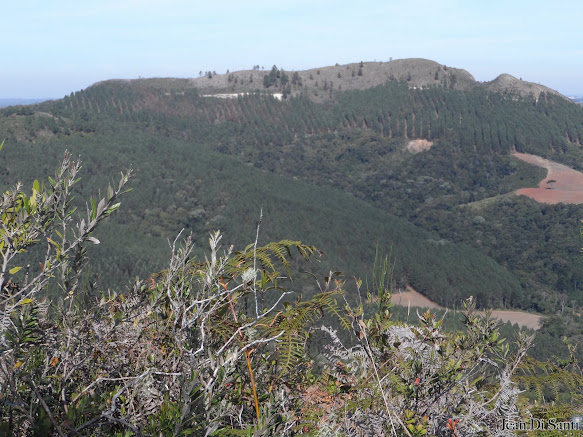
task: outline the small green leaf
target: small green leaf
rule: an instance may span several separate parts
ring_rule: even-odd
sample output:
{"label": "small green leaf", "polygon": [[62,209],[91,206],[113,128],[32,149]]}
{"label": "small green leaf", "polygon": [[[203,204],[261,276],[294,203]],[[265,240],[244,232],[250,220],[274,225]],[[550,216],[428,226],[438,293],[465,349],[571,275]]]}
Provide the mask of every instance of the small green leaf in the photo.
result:
{"label": "small green leaf", "polygon": [[26,298],[19,302],[20,305],[27,305],[35,301],[31,298]]}
{"label": "small green leaf", "polygon": [[60,248],[59,244],[55,242],[55,241],[48,237],[47,236],[47,241],[55,246],[55,247]]}
{"label": "small green leaf", "polygon": [[22,269],[22,267],[15,267],[11,269],[10,268],[9,273],[12,275],[16,273]]}
{"label": "small green leaf", "polygon": [[106,215],[108,215],[114,212],[115,211],[120,207],[121,203],[119,202],[118,202],[106,210]]}
{"label": "small green leaf", "polygon": [[90,199],[91,205],[91,220],[94,220],[97,214],[97,208],[95,200],[92,198]]}

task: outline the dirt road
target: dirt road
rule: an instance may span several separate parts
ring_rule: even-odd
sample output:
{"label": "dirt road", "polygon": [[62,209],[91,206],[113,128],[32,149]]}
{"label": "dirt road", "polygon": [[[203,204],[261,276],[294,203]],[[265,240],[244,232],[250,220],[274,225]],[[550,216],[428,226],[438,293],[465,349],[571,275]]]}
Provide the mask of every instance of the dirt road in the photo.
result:
{"label": "dirt road", "polygon": [[[520,311],[504,310],[492,310],[492,316],[504,322],[509,322],[512,324],[517,324],[534,330],[539,329],[542,320],[542,316],[530,313]],[[396,305],[403,306],[422,307],[436,309],[445,309],[432,301],[410,287],[407,287],[407,290],[402,292],[396,292],[392,295],[391,302]]]}

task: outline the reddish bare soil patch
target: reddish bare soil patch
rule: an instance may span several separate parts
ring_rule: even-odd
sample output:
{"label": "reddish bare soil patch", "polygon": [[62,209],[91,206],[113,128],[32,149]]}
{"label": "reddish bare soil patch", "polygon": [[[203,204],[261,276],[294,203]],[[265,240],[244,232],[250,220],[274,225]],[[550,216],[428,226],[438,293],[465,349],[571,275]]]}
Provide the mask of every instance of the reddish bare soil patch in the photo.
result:
{"label": "reddish bare soil patch", "polygon": [[[502,321],[536,330],[540,328],[542,317],[538,315],[521,311],[503,310],[491,310],[492,317]],[[396,305],[402,306],[421,307],[435,309],[445,309],[424,296],[409,286],[408,285],[406,291],[396,292],[391,296],[391,302]]]}
{"label": "reddish bare soil patch", "polygon": [[524,195],[540,203],[555,204],[560,203],[579,204],[583,204],[583,173],[561,164],[550,161],[539,156],[521,153],[514,153],[513,155],[526,162],[547,169],[547,177],[541,181],[538,188],[525,188],[517,190],[515,194]]}
{"label": "reddish bare soil patch", "polygon": [[538,330],[540,326],[542,318],[541,316],[535,314],[518,311],[502,310],[492,310],[492,317],[496,318],[504,322],[509,322],[512,324],[517,324],[531,329]]}
{"label": "reddish bare soil patch", "polygon": [[406,149],[411,153],[415,154],[424,151],[429,150],[432,146],[434,144],[430,141],[423,139],[418,139],[414,140],[411,140],[407,145]]}
{"label": "reddish bare soil patch", "polygon": [[391,302],[396,305],[403,306],[419,307],[435,309],[442,309],[444,308],[435,303],[424,296],[409,286],[407,286],[406,291],[396,292],[391,296]]}

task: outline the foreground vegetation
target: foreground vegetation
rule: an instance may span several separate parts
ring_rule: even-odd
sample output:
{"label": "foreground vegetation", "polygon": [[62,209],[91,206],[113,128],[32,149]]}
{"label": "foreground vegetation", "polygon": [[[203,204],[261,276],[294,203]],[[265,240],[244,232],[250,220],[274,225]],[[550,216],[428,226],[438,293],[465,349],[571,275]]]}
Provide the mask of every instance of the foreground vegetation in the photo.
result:
{"label": "foreground vegetation", "polygon": [[[367,286],[361,280],[345,281],[338,271],[314,279],[316,293],[304,300],[289,280],[298,260],[303,268],[320,255],[315,247],[289,239],[260,246],[261,219],[253,241],[240,251],[221,247],[221,232],[212,232],[205,258],[193,257],[193,238],[181,232],[170,244],[171,256],[165,270],[144,280],[137,280],[128,290],[103,292],[83,280],[88,267],[87,246],[102,244],[95,236],[96,227],[117,210],[132,172],[123,173],[118,183],[108,185],[103,198],[88,200],[84,213],[76,214],[71,201],[81,165],[67,154],[54,177],[43,183],[35,182],[29,195],[18,185],[6,191],[1,200],[0,279],[0,428],[8,435],[153,435],[157,436],[202,435],[514,435],[501,424],[531,416],[567,420],[580,406],[583,380],[572,353],[568,360],[537,362],[524,356],[532,341],[532,335],[519,331],[512,346],[501,337],[495,321],[477,316],[473,299],[466,300],[462,329],[445,330],[432,312],[421,313],[418,326],[396,322],[391,315],[390,292],[394,285],[392,264],[379,258]],[[35,247],[40,249],[39,269],[26,265]],[[359,299],[353,304],[346,299],[348,289]]]}

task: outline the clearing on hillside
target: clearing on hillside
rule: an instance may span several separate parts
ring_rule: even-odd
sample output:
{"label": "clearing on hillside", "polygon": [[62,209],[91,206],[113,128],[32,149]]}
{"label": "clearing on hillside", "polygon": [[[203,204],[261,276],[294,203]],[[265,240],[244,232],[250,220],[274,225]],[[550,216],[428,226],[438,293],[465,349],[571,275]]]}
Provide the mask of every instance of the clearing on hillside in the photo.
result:
{"label": "clearing on hillside", "polygon": [[583,204],[583,173],[566,166],[535,155],[520,153],[513,153],[514,156],[528,163],[544,168],[548,170],[546,178],[541,181],[538,188],[523,188],[516,191],[517,195],[524,195],[538,202],[550,204],[566,203],[573,204]]}
{"label": "clearing on hillside", "polygon": [[433,142],[429,141],[425,139],[417,139],[409,141],[409,142],[406,147],[406,150],[414,154],[428,150],[433,146]]}
{"label": "clearing on hillside", "polygon": [[[542,316],[521,311],[505,310],[491,310],[492,317],[500,320],[503,322],[507,322],[531,329],[538,330],[542,320]],[[445,309],[424,296],[408,285],[406,291],[396,292],[391,296],[391,302],[395,305],[427,308],[436,309]]]}

